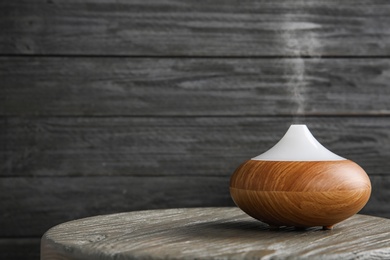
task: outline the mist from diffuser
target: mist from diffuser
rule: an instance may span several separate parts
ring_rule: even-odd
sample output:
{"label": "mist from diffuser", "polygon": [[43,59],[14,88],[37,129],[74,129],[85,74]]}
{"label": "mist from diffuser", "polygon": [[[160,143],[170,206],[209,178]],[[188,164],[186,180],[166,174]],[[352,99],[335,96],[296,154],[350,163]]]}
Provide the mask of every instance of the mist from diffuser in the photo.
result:
{"label": "mist from diffuser", "polygon": [[291,125],[287,132],[279,142],[273,147],[269,150],[264,153],[252,158],[252,160],[280,161],[325,161],[342,160],[346,160],[346,159],[337,155],[330,151],[318,142],[314,137],[309,130],[306,125]]}

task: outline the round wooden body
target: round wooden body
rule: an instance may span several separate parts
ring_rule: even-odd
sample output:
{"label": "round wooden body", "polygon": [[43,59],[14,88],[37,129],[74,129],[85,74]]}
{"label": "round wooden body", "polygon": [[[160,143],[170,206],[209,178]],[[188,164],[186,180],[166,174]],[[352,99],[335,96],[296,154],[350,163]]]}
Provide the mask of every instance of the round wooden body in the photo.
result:
{"label": "round wooden body", "polygon": [[250,160],[239,166],[233,174],[230,181],[230,193],[236,205],[249,215],[272,226],[292,226],[301,227],[322,226],[326,228],[332,228],[334,224],[340,222],[357,213],[368,201],[371,191],[371,183],[365,171],[357,164],[349,160],[321,161],[272,161]]}

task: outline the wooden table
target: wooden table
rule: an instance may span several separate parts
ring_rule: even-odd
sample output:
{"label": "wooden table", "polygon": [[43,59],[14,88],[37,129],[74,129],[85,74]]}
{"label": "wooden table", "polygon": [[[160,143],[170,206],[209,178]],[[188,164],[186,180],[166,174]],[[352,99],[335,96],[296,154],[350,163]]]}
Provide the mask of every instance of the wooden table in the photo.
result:
{"label": "wooden table", "polygon": [[152,210],[106,215],[87,218],[64,223],[52,228],[44,234],[41,244],[41,260],[120,259],[272,259],[317,259],[364,259],[390,259],[390,219],[361,215],[356,215],[340,223],[332,230],[323,230],[319,227],[308,229],[304,231],[291,228],[269,229],[267,225],[248,216],[237,208],[193,208],[187,209]]}

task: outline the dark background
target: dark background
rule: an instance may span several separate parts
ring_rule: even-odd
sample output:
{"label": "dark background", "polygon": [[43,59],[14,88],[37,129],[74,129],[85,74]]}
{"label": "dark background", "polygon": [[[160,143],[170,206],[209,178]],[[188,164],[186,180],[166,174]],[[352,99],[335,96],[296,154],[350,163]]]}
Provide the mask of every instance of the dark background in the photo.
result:
{"label": "dark background", "polygon": [[385,0],[316,1],[271,1],[249,0],[240,1],[110,0],[24,0],[17,1],[5,0],[0,3],[0,259],[38,259],[40,238],[47,229],[65,221],[93,215],[135,210],[182,207],[217,206],[234,206],[228,191],[229,176],[240,163],[265,151],[277,142],[292,123],[306,123],[319,141],[332,151],[361,165],[369,174],[373,188],[371,199],[361,213],[390,218],[390,2]]}

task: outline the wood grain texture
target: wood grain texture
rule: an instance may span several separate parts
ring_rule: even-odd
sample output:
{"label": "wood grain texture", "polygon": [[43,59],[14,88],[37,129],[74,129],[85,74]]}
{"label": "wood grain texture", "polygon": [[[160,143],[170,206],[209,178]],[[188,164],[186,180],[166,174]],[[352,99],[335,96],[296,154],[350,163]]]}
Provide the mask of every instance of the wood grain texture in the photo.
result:
{"label": "wood grain texture", "polygon": [[387,0],[331,1],[319,2],[314,0],[304,1],[247,1],[238,5],[235,0],[221,1],[194,1],[179,2],[172,0],[146,1],[131,1],[121,0],[114,3],[108,0],[100,1],[61,1],[26,0],[22,1],[2,1],[0,5],[1,14],[0,29],[0,54],[21,54],[112,55],[196,56],[311,55],[389,55],[390,51],[389,41],[390,5]]}
{"label": "wood grain texture", "polygon": [[231,188],[230,190],[236,204],[245,212],[249,215],[268,224],[273,228],[277,228],[281,226],[292,226],[300,228],[320,226],[324,229],[333,229],[334,225],[350,217],[360,211],[367,202],[370,194],[370,190],[364,189],[360,189],[345,191],[303,192],[271,191],[260,191]]}
{"label": "wood grain texture", "polygon": [[390,61],[386,59],[239,59],[209,58],[186,59],[158,58],[73,58],[69,57],[53,58],[0,57],[0,76],[2,83],[0,90],[1,107],[0,115],[5,116],[206,116],[259,116],[304,115],[308,116],[331,115],[390,115],[390,89],[387,84],[390,80]]}
{"label": "wood grain texture", "polygon": [[251,216],[273,226],[292,226],[299,227],[322,226],[330,230],[336,224],[352,216],[362,209],[369,199],[371,192],[371,183],[365,171],[355,163],[349,160],[325,161],[274,161],[248,160],[235,170],[230,180],[230,191],[232,198],[238,207]]}
{"label": "wood grain texture", "polygon": [[[191,176],[225,176],[232,173],[243,161],[253,157],[269,149],[281,138],[294,120],[290,117],[119,117],[68,117],[22,118],[8,118],[4,129],[0,129],[0,139],[6,163],[0,166],[1,176],[176,176],[180,175]],[[353,160],[365,169],[368,174],[389,174],[390,140],[390,117],[307,117],[302,118],[317,139],[327,148],[345,158]]]}
{"label": "wood grain texture", "polygon": [[[185,207],[220,206],[230,206],[234,205],[229,193],[229,175],[224,177],[203,177],[179,176],[167,177],[78,177],[70,178],[66,177],[60,178],[47,177],[35,178],[0,178],[0,204],[1,210],[0,237],[40,236],[52,226],[74,219],[96,215],[137,210]],[[390,218],[390,176],[372,175],[370,179],[372,184],[372,194],[369,201],[360,213]]]}
{"label": "wood grain texture", "polygon": [[263,191],[309,192],[340,191],[367,189],[370,190],[370,183],[366,172],[358,165],[350,160],[318,161],[278,161],[256,160],[247,160],[240,165],[231,176],[230,183],[230,187],[244,190]]}
{"label": "wood grain texture", "polygon": [[223,178],[217,177],[175,176],[162,176],[158,177],[80,177],[70,178],[66,177],[28,178],[0,178],[0,204],[2,221],[0,223],[0,237],[40,236],[51,227],[62,222],[87,216],[137,210],[183,207],[220,206],[233,206],[229,193],[229,177]]}
{"label": "wood grain texture", "polygon": [[134,212],[101,216],[64,223],[49,230],[42,238],[42,260],[70,259],[74,260],[103,259],[230,259],[346,259],[382,259],[390,257],[390,220],[386,219],[362,215],[356,215],[338,225],[334,231],[321,231],[317,229],[310,229],[304,232],[285,229],[277,231],[269,230],[266,225],[249,217],[237,208],[196,208],[194,209],[178,209]]}

